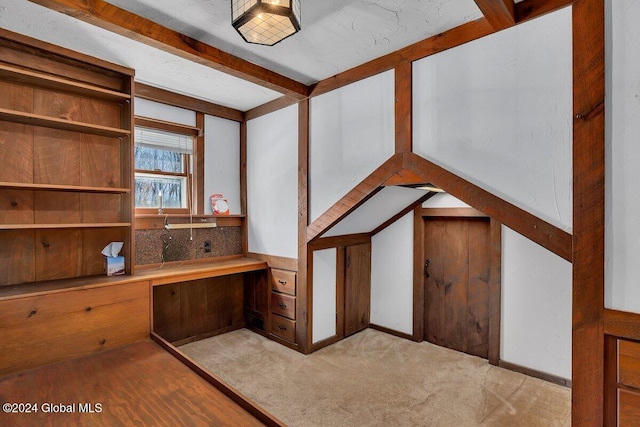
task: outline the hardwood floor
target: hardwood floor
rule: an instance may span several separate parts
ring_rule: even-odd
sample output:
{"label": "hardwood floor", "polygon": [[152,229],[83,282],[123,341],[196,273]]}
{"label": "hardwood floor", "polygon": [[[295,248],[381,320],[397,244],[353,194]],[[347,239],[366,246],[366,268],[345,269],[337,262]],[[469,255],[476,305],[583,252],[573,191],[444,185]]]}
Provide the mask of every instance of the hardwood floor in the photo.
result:
{"label": "hardwood floor", "polygon": [[[145,341],[97,354],[66,361],[0,378],[0,401],[3,405],[3,410],[0,414],[0,426],[170,426],[186,425],[193,426],[254,426],[263,425],[260,421],[167,352],[156,343]],[[7,413],[7,405],[12,403],[23,404],[8,408],[21,412],[30,407],[31,413]]]}

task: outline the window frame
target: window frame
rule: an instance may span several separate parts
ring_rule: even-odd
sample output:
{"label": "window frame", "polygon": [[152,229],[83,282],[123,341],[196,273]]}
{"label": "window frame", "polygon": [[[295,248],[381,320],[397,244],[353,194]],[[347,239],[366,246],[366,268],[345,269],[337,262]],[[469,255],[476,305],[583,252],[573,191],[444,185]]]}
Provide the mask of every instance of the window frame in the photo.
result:
{"label": "window frame", "polygon": [[[197,140],[202,134],[202,130],[197,127],[163,121],[145,117],[135,116],[134,121],[134,126],[160,130],[174,133],[188,135],[194,137],[193,154],[182,153],[183,169],[184,173],[176,173],[160,171],[152,171],[135,168],[135,164],[132,159],[133,176],[134,182],[132,186],[135,215],[149,215],[188,214],[193,211],[193,204],[192,195],[194,188],[194,171],[196,160],[199,157]],[[158,213],[158,207],[153,208],[143,207],[135,207],[135,178],[138,173],[143,173],[161,176],[186,178],[186,207],[182,208],[163,208],[163,214]],[[189,168],[192,163],[194,168]],[[133,145],[135,148],[135,140]]]}

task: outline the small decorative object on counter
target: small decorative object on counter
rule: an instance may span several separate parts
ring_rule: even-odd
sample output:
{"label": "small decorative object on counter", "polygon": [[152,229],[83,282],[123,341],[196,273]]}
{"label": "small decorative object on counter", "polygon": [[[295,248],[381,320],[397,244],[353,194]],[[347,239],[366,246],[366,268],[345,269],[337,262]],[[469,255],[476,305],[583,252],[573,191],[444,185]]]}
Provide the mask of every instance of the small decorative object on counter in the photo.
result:
{"label": "small decorative object on counter", "polygon": [[212,211],[214,215],[229,215],[229,207],[227,199],[221,194],[214,194],[210,196],[210,199]]}
{"label": "small decorative object on counter", "polygon": [[102,253],[105,257],[105,269],[107,276],[117,275],[121,275],[125,274],[125,260],[124,256],[118,256],[123,246],[123,242],[110,242],[102,251]]}

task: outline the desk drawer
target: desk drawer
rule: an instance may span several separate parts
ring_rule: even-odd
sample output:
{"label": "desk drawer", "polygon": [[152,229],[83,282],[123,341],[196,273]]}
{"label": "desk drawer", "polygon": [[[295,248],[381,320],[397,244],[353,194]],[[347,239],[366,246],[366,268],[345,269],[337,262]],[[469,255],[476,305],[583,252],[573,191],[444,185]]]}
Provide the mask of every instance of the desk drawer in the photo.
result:
{"label": "desk drawer", "polygon": [[623,340],[618,340],[618,382],[627,386],[640,389],[640,343]]}
{"label": "desk drawer", "polygon": [[287,294],[294,296],[296,295],[296,273],[289,271],[283,270],[273,269],[271,270],[272,276],[272,289],[275,291]]}
{"label": "desk drawer", "polygon": [[278,315],[288,318],[295,321],[295,307],[296,301],[295,297],[293,297],[283,294],[272,292],[271,297],[271,312]]}
{"label": "desk drawer", "polygon": [[291,342],[295,342],[295,334],[296,322],[282,317],[274,314],[271,315],[270,328],[272,334]]}

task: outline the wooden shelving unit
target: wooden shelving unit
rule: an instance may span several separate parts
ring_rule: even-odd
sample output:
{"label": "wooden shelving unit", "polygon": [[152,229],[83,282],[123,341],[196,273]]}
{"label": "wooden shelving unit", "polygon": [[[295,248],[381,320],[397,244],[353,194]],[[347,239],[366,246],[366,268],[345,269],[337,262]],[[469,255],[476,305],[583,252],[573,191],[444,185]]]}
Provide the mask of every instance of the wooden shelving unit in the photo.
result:
{"label": "wooden shelving unit", "polygon": [[0,37],[0,49],[12,51],[0,65],[0,148],[0,161],[5,166],[0,169],[0,286],[97,275],[104,274],[102,248],[112,241],[122,241],[127,274],[133,274],[133,178],[132,103],[133,71],[55,48],[45,51],[41,44],[30,45],[27,39],[22,42]]}

